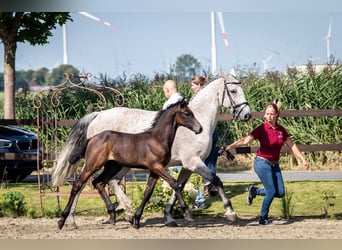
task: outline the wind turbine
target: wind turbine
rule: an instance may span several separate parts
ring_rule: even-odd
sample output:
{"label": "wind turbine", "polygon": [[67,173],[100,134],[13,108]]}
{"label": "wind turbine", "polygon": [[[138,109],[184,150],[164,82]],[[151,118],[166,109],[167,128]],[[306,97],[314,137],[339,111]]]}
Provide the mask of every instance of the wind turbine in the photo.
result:
{"label": "wind turbine", "polygon": [[218,19],[223,37],[226,49],[229,50],[229,46],[227,37],[224,26],[222,12],[217,12]]}
{"label": "wind turbine", "polygon": [[273,53],[270,55],[265,59],[263,57],[263,60],[262,60],[264,72],[267,72],[268,70],[268,66],[267,62],[276,54],[274,53]]}
{"label": "wind turbine", "polygon": [[[217,55],[216,48],[216,41],[215,16],[215,12],[211,12],[211,28],[212,44],[212,48],[211,52],[212,56],[212,75],[216,75],[217,73],[217,60],[216,53]],[[225,46],[228,50],[229,48],[229,46],[227,36],[224,27],[222,12],[217,12],[217,15],[221,30],[222,35],[223,35]]]}
{"label": "wind turbine", "polygon": [[330,45],[331,33],[332,19],[330,19],[328,31],[328,33],[325,37],[324,39],[327,41],[327,62],[329,63],[331,58],[330,53]]}
{"label": "wind turbine", "polygon": [[[63,31],[63,64],[68,64],[68,57],[67,40],[67,34],[66,25],[65,23],[62,27]],[[109,27],[113,29],[115,29],[115,26],[112,24],[108,22],[103,19],[96,17],[86,12],[77,12],[80,14],[96,21]]]}
{"label": "wind turbine", "polygon": [[280,53],[277,51],[271,49],[266,49],[271,52],[272,52],[265,60],[265,58],[261,56],[264,59],[262,60],[264,72],[268,71],[268,61],[269,61],[276,55],[280,57],[281,60],[281,58]]}

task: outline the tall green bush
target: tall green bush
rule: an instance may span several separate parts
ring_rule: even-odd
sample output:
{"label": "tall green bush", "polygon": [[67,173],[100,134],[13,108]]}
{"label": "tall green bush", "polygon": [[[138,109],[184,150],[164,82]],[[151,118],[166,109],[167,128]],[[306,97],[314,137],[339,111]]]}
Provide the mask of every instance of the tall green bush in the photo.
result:
{"label": "tall green bush", "polygon": [[[342,66],[332,67],[316,74],[308,64],[308,73],[304,74],[294,71],[289,71],[287,75],[276,72],[271,72],[261,77],[254,73],[249,73],[240,78],[247,99],[252,111],[262,111],[267,103],[273,98],[281,100],[283,110],[336,109],[342,109],[342,93],[341,89],[342,75]],[[117,79],[99,79],[102,85],[114,87],[121,91],[124,97],[124,107],[137,108],[151,110],[159,110],[162,106],[166,99],[162,90],[163,83],[168,78],[178,79],[174,76],[156,75],[155,79],[151,80],[141,74],[137,74],[129,79],[125,76]],[[296,143],[301,144],[341,143],[342,139],[341,129],[342,125],[342,117],[297,117],[295,118],[280,118],[279,122],[285,126]],[[75,88],[63,91],[58,95],[60,103],[59,109],[54,109],[51,103],[51,93],[42,94],[41,119],[56,116],[59,120],[66,119],[79,119],[88,113],[90,107],[95,111],[101,110],[98,106],[98,96],[89,91]],[[219,132],[219,144],[227,144],[246,135],[256,126],[261,123],[262,119],[253,119],[247,122],[223,121],[218,122]],[[17,119],[37,119],[37,112],[33,105],[34,94],[17,97],[16,115]],[[43,143],[50,144],[50,138],[58,138],[59,146],[65,141],[69,131],[70,127],[59,127],[55,129],[49,129],[49,137],[43,138]],[[192,94],[189,82],[178,82],[178,87],[183,96],[190,99]],[[103,91],[107,101],[105,109],[116,107],[116,96],[110,91]],[[320,153],[311,153],[312,158],[320,158]],[[229,112],[223,108],[221,112]],[[35,127],[29,128],[36,132]]]}

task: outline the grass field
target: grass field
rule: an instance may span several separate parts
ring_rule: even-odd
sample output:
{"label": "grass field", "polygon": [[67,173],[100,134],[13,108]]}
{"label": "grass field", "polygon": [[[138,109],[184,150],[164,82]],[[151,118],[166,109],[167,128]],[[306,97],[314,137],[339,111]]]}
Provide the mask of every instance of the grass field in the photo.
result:
{"label": "grass field", "polygon": [[[285,182],[288,195],[292,195],[292,198],[288,205],[292,208],[291,217],[323,217],[323,208],[326,207],[327,211],[327,218],[336,219],[342,219],[342,181],[323,181],[321,182]],[[235,182],[233,183],[224,183],[225,192],[231,200],[234,208],[238,215],[254,216],[258,216],[262,201],[262,197],[258,197],[254,200],[252,206],[246,204],[247,187],[252,183],[242,182]],[[0,190],[0,198],[4,193],[18,191],[24,195],[27,208],[31,217],[40,217],[40,201],[37,184],[25,183],[18,183],[14,184],[2,183]],[[78,207],[77,211],[79,215],[88,216],[107,216],[105,205],[99,196],[91,196],[81,195],[78,203]],[[42,190],[46,193],[42,196],[43,214],[47,217],[55,217],[59,215],[57,196],[48,195],[52,191],[48,189]],[[206,199],[210,207],[204,210],[193,210],[194,213],[200,215],[214,215],[219,214],[223,215],[224,211],[220,198],[214,197]],[[144,188],[145,183],[133,183],[128,182],[126,187],[128,197],[132,200],[135,207],[140,202],[137,189],[139,185]],[[282,217],[282,199],[275,199],[271,207],[270,216],[278,217]],[[59,201],[61,209],[65,208],[69,195],[65,196],[59,196]],[[61,187],[61,191],[69,192],[72,185],[65,185]],[[85,192],[89,191],[96,192],[87,187]],[[152,213],[155,211],[144,211],[147,213]],[[261,185],[257,181],[254,185]],[[112,195],[112,202],[116,198]],[[153,193],[152,199],[157,194]],[[155,212],[160,213],[160,210]]]}

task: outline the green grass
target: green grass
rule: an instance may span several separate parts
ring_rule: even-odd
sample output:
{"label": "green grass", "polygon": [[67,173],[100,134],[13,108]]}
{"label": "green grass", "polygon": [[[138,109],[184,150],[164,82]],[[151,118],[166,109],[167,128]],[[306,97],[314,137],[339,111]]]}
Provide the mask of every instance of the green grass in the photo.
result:
{"label": "green grass", "polygon": [[[333,201],[334,206],[328,208],[328,215],[338,216],[342,220],[342,190],[341,192],[342,185],[342,181],[327,181],[325,182],[285,182],[285,186],[288,192],[292,192],[292,198],[291,202],[294,208],[293,215],[294,217],[298,216],[313,217],[321,216],[323,213],[323,208],[326,202],[323,200],[324,192],[329,194],[333,193],[337,198]],[[258,196],[253,200],[253,204],[249,207],[246,203],[247,187],[252,183],[225,183],[224,188],[225,186],[226,193],[231,199],[234,208],[237,213],[241,215],[252,216],[258,216],[259,214],[263,197]],[[282,217],[282,204],[281,199],[275,198],[270,209],[270,216]],[[219,209],[222,205],[221,201],[215,198],[208,201],[212,201],[212,209],[208,209],[214,213],[219,211]],[[262,185],[258,182],[254,182],[257,187]]]}
{"label": "green grass", "polygon": [[[342,181],[333,181],[315,182],[285,182],[286,189],[293,194],[291,202],[294,209],[292,217],[323,217],[323,209],[326,203],[324,199],[325,194],[329,195],[333,194],[336,198],[328,201],[334,206],[328,206],[328,217],[335,219],[342,219]],[[232,201],[233,207],[239,216],[244,217],[257,217],[261,208],[262,198],[259,196],[253,200],[251,207],[246,204],[247,186],[253,183],[241,182],[235,182],[231,183],[224,183],[225,192]],[[4,193],[11,191],[17,191],[22,193],[25,197],[27,210],[40,212],[40,200],[38,192],[37,184],[16,183],[18,184],[1,184],[0,197]],[[81,196],[79,200],[77,209],[78,215],[89,216],[107,216],[105,205],[99,196]],[[219,198],[207,198],[207,201],[210,205],[207,209],[199,211],[194,211],[194,214],[201,215],[223,215],[225,211]],[[42,196],[43,209],[45,216],[51,216],[57,207],[57,196],[48,195],[51,190],[45,190],[45,195]],[[134,183],[135,189],[132,189],[132,183],[127,183],[127,196],[134,201],[134,204],[139,203],[137,191],[137,186],[141,184],[144,188],[144,183]],[[281,199],[275,199],[270,210],[270,216],[275,217],[282,217],[282,206]],[[65,208],[69,195],[59,197],[61,209]],[[70,185],[64,185],[60,190],[69,192],[71,187]],[[260,186],[260,182],[254,182],[255,185]],[[116,197],[111,197],[114,203]],[[149,211],[144,214],[149,214]]]}

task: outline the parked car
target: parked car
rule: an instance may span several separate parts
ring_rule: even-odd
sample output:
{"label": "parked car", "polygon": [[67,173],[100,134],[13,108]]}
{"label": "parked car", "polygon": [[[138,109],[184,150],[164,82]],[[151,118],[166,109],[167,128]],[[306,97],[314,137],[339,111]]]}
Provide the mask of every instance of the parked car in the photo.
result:
{"label": "parked car", "polygon": [[[0,182],[4,181],[15,182],[22,180],[32,173],[33,171],[37,171],[37,157],[38,153],[37,149],[38,143],[38,136],[34,133],[28,130],[15,126],[6,126],[0,125]],[[41,167],[41,161],[40,159],[39,164],[39,170]],[[39,152],[42,152],[41,148]]]}

